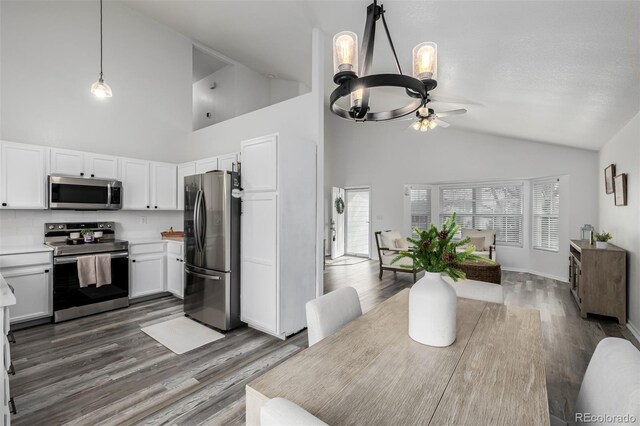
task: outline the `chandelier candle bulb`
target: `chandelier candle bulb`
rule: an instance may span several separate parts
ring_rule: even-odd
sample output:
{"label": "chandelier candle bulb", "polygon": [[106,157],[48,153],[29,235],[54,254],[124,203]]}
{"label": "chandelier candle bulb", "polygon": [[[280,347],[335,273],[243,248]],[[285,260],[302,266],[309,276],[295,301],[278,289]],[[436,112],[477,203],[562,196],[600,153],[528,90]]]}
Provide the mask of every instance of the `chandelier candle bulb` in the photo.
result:
{"label": "chandelier candle bulb", "polygon": [[363,94],[363,89],[361,88],[352,92],[351,95],[350,102],[351,100],[351,108],[360,108],[361,106]]}
{"label": "chandelier candle bulb", "polygon": [[436,43],[430,42],[424,42],[414,47],[413,52],[413,76],[420,80],[435,80],[437,75],[437,47]]}
{"label": "chandelier candle bulb", "polygon": [[345,72],[351,72],[357,75],[358,65],[358,41],[357,36],[355,33],[348,31],[343,31],[335,35],[333,39],[333,52],[334,74]]}

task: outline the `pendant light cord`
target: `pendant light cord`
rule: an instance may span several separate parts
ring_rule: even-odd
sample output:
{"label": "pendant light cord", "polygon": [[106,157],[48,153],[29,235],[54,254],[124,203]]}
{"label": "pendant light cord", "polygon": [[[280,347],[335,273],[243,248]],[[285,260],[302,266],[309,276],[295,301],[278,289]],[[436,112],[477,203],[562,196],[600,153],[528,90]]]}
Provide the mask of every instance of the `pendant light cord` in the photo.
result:
{"label": "pendant light cord", "polygon": [[100,78],[102,81],[103,77],[103,2],[104,1],[100,0]]}

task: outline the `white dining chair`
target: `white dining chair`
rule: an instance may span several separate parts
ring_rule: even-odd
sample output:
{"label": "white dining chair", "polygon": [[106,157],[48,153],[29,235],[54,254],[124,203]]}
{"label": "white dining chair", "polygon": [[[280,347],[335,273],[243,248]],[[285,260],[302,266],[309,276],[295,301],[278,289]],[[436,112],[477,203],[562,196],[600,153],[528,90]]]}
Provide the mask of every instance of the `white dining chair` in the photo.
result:
{"label": "white dining chair", "polygon": [[260,421],[262,426],[328,426],[328,425],[302,408],[296,404],[284,398],[272,398],[261,408],[260,415]]}
{"label": "white dining chair", "polygon": [[[630,422],[624,420],[623,415],[640,421],[640,351],[630,342],[624,339],[608,337],[599,342],[589,363],[582,382],[575,406],[575,411],[568,422],[551,415],[551,426],[590,424],[622,424]],[[599,421],[593,420],[599,416],[610,416],[612,420]],[[620,420],[615,420],[613,416],[620,416]]]}
{"label": "white dining chair", "polygon": [[306,313],[309,345],[310,347],[326,337],[330,335],[351,321],[362,315],[362,311],[358,295],[355,289],[351,287],[344,287],[307,302],[306,307]]}
{"label": "white dining chair", "polygon": [[460,280],[455,282],[449,277],[444,277],[445,281],[449,283],[454,289],[458,297],[483,301],[500,304],[504,304],[504,293],[502,285],[473,280]]}

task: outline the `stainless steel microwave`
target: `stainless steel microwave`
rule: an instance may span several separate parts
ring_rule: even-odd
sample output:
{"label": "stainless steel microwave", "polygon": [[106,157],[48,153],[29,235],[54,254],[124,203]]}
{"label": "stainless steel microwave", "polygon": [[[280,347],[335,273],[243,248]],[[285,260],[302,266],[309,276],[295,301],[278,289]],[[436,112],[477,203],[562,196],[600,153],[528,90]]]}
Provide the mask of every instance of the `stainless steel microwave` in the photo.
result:
{"label": "stainless steel microwave", "polygon": [[48,180],[49,182],[49,209],[56,210],[117,210],[122,208],[123,190],[121,181],[106,179],[83,178],[55,175],[50,175]]}

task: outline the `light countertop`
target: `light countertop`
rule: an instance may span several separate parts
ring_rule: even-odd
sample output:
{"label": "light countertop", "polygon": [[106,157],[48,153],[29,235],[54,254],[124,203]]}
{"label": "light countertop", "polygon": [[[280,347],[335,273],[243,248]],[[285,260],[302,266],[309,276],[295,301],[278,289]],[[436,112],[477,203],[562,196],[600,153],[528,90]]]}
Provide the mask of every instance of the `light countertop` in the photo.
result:
{"label": "light countertop", "polygon": [[0,307],[10,306],[16,304],[16,299],[2,275],[0,273]]}
{"label": "light countertop", "polygon": [[166,240],[159,238],[135,238],[133,239],[128,239],[129,245],[153,244],[158,243],[168,243],[183,244],[183,241],[173,240]]}
{"label": "light countertop", "polygon": [[30,244],[32,245],[14,246],[0,247],[0,255],[23,254],[28,253],[49,252],[53,251],[53,248],[43,244]]}

